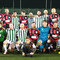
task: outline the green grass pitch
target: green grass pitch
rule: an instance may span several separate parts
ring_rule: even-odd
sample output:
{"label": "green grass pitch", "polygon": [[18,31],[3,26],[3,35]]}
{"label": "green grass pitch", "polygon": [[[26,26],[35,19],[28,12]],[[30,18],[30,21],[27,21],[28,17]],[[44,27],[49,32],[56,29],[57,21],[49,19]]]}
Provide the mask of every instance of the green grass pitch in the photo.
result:
{"label": "green grass pitch", "polygon": [[12,53],[5,55],[1,53],[0,54],[0,60],[60,60],[60,55],[56,53],[52,53],[48,54],[46,53],[34,54],[34,57],[22,57],[22,55],[20,54],[14,54],[16,53],[12,54]]}

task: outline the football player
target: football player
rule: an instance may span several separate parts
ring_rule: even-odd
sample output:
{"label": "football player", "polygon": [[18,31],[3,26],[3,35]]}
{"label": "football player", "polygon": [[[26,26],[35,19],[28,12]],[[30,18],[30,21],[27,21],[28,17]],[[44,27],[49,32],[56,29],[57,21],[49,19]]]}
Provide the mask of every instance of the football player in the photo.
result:
{"label": "football player", "polygon": [[8,50],[7,52],[7,46],[11,52],[13,52],[15,47],[16,39],[16,32],[18,32],[14,29],[13,28],[13,24],[11,23],[10,22],[9,27],[6,31],[7,31],[7,37],[5,41],[3,42],[4,54],[7,54]]}
{"label": "football player", "polygon": [[26,56],[27,54],[28,52],[29,54],[29,56],[32,57],[33,56],[36,49],[36,48],[35,44],[30,41],[28,37],[27,36],[23,45],[23,49],[22,56]]}
{"label": "football player", "polygon": [[3,25],[5,29],[9,28],[9,25],[11,21],[11,17],[12,17],[9,13],[9,9],[7,8],[6,7],[5,12],[3,19]]}
{"label": "football player", "polygon": [[48,26],[52,27],[53,29],[53,25],[54,23],[58,23],[58,21],[59,16],[56,12],[56,9],[54,8],[51,9],[52,14],[50,14],[48,21]]}
{"label": "football player", "polygon": [[52,29],[51,27],[50,34],[50,41],[51,39],[50,45],[51,45],[54,52],[56,51],[56,45],[58,38],[59,34],[59,30],[57,22],[56,24],[55,22]]}
{"label": "football player", "polygon": [[20,28],[17,33],[18,40],[17,38],[16,47],[19,54],[20,52],[20,47],[22,47],[22,45],[25,41],[26,35],[27,37],[27,31],[24,27],[24,24],[22,22],[20,25]]}
{"label": "football player", "polygon": [[39,38],[40,33],[39,29],[36,28],[36,25],[34,21],[32,24],[32,28],[29,29],[27,33],[27,34],[29,37],[29,38],[31,41],[32,42],[36,45],[37,41],[38,36]]}
{"label": "football player", "polygon": [[14,24],[13,28],[17,30],[19,29],[19,18],[17,16],[17,12],[15,10],[13,13],[12,20],[13,26]]}
{"label": "football player", "polygon": [[23,16],[19,16],[20,23],[23,23],[25,28],[27,28],[28,24],[28,16],[25,16],[25,11],[22,11],[21,14]]}
{"label": "football player", "polygon": [[39,28],[40,32],[40,36],[38,40],[39,48],[41,52],[45,52],[46,51],[46,47],[48,46],[46,46],[49,35],[49,32],[51,28],[48,26],[47,25],[47,21],[45,19],[42,23],[42,26]]}

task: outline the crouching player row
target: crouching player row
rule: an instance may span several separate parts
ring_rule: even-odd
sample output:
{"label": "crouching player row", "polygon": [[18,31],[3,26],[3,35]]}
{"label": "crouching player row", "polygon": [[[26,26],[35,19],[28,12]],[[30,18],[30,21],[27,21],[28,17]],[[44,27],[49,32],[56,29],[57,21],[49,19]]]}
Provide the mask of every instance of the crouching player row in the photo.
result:
{"label": "crouching player row", "polygon": [[16,46],[18,53],[20,49],[19,48],[20,45],[24,43],[22,42],[24,42],[27,35],[26,36],[27,32],[24,28],[24,24],[20,24],[20,28],[17,32],[13,27],[13,24],[11,22],[9,25],[9,29],[5,30],[7,31],[7,37],[5,41],[3,42],[4,54],[8,53],[7,52],[7,47],[9,47],[9,51],[10,49],[12,53],[13,51],[14,47],[15,49],[15,44]]}

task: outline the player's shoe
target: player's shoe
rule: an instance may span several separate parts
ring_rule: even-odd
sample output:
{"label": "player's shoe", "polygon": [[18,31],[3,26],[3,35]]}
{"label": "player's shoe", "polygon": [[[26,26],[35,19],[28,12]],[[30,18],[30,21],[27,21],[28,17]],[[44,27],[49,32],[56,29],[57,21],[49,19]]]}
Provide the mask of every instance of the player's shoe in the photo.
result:
{"label": "player's shoe", "polygon": [[42,52],[45,52],[47,50],[44,48],[43,47]]}
{"label": "player's shoe", "polygon": [[7,54],[7,51],[6,51],[2,54]]}

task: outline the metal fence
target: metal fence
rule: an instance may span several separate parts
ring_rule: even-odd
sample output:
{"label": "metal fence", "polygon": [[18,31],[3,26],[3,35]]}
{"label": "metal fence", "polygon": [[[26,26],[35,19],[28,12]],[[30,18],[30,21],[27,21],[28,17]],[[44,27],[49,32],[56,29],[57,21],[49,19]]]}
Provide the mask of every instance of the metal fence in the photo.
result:
{"label": "metal fence", "polygon": [[[26,9],[23,9],[19,10],[21,9],[16,9],[10,8],[9,11],[10,9],[10,14],[14,13],[12,12],[15,11],[19,14],[21,14],[21,10],[25,10],[27,15],[31,12],[35,15],[36,15],[38,10],[40,10],[43,16],[43,12],[45,9],[28,9],[30,8]],[[4,12],[4,8],[2,9],[0,9],[0,13],[4,13],[2,14],[6,13]],[[47,9],[48,10],[48,14],[51,14],[51,9]],[[60,14],[60,9],[57,9],[57,13]]]}

